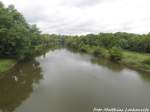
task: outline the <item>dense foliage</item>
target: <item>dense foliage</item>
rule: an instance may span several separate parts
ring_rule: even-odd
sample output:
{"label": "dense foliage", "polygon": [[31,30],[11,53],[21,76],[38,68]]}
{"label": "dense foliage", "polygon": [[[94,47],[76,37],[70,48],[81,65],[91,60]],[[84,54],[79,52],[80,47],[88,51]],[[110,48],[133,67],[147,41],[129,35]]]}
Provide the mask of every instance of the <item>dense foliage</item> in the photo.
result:
{"label": "dense foliage", "polygon": [[116,47],[131,51],[142,52],[146,53],[150,53],[150,34],[145,35],[141,35],[128,33],[123,33],[120,32],[116,33],[101,33],[97,35],[91,34],[84,36],[75,36],[69,37],[68,35],[65,39],[65,44],[70,47],[77,49],[79,49],[83,47],[84,46],[96,46],[103,47],[109,49],[113,48],[111,47]]}
{"label": "dense foliage", "polygon": [[[55,40],[48,37],[52,37],[49,35],[42,35],[38,28],[34,25],[29,25],[21,14],[15,9],[13,5],[6,7],[1,3],[0,4],[0,57],[4,57],[15,58],[19,60],[22,60],[31,58],[38,53],[42,51],[51,43],[55,43]],[[51,41],[52,40],[54,41]]]}
{"label": "dense foliage", "polygon": [[110,58],[112,61],[120,61],[122,59],[123,55],[121,51],[117,48],[113,48],[109,50]]}
{"label": "dense foliage", "polygon": [[150,58],[149,58],[145,60],[144,59],[143,63],[146,64],[150,65]]}
{"label": "dense foliage", "polygon": [[[129,33],[120,32],[116,33],[100,33],[96,35],[92,34],[90,34],[83,36],[65,36],[64,38],[64,42],[66,47],[74,49],[78,51],[90,53],[96,56],[100,56],[108,58],[113,61],[119,61],[123,58],[123,54],[122,52],[126,50],[127,51],[132,51],[142,53],[150,53],[150,34],[144,35],[135,34]],[[147,60],[145,60],[146,65],[147,64]]]}

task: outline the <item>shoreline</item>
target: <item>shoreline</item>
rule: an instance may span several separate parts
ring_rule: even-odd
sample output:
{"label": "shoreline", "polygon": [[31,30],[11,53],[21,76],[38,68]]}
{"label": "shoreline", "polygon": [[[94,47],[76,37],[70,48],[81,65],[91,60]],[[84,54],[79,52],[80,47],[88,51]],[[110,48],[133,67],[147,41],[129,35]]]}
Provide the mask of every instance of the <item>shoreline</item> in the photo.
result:
{"label": "shoreline", "polygon": [[[128,51],[122,50],[121,52],[123,53],[123,57],[122,60],[118,61],[119,62],[114,62],[112,61],[114,63],[118,63],[124,66],[132,69],[135,70],[143,72],[150,73],[150,65],[142,63],[142,61],[143,61],[148,58],[150,57],[150,54],[144,53],[140,53],[132,51]],[[111,61],[108,53],[107,49],[105,49],[105,51],[101,53],[103,56],[95,56],[92,51],[88,51],[88,49],[85,49],[86,52],[82,52],[82,51],[75,49],[77,50],[70,48],[68,49],[72,50],[76,50],[74,51],[79,52],[87,54],[94,56],[98,59],[100,59],[100,57],[107,59],[109,61]],[[103,55],[104,54],[106,55]],[[144,58],[141,58],[142,57]]]}
{"label": "shoreline", "polygon": [[[135,70],[143,72],[150,73],[150,65],[148,65],[141,62],[146,58],[150,57],[150,54],[143,53],[139,53],[130,51],[126,51],[122,50],[121,52],[123,53],[123,57],[122,60],[118,61],[119,62],[114,62],[112,61],[113,63],[118,63],[124,66],[132,69]],[[7,59],[1,58],[0,61],[0,74],[2,74],[8,71],[12,68],[17,64],[17,61],[13,59]],[[83,52],[79,50],[75,50],[77,52],[88,54],[94,56],[98,59],[100,59],[100,57],[107,59],[109,61],[111,61],[109,58],[109,54],[106,53],[108,52],[105,48],[106,52],[105,50],[106,55],[104,56],[95,56],[92,52],[87,50],[86,52]],[[142,58],[144,56],[143,60],[141,60],[137,57],[139,56],[139,58],[141,54]],[[75,51],[73,50],[75,49],[70,49],[69,47],[69,49]]]}

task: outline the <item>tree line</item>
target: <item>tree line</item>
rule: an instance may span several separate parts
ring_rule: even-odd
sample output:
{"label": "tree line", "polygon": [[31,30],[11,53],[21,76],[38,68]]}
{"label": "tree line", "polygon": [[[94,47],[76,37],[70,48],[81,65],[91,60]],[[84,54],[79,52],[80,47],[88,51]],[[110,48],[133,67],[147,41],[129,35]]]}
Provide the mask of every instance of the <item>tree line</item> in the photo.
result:
{"label": "tree line", "polygon": [[120,32],[116,32],[118,33],[100,33],[96,35],[97,34],[90,34],[83,36],[67,36],[64,38],[65,42],[66,45],[76,49],[83,49],[89,46],[94,46],[103,47],[109,49],[115,47],[126,50],[140,52],[146,53],[150,53],[150,33],[148,34],[144,34],[142,35],[130,33]]}
{"label": "tree line", "polygon": [[[122,60],[123,56],[123,51],[132,51],[142,53],[150,53],[150,33],[148,34],[142,34],[144,35],[129,33],[122,32],[119,32],[115,33],[106,33],[92,34],[77,36],[64,36],[64,44],[67,48],[71,48],[78,51],[85,52],[92,54],[96,56],[100,56],[111,59],[113,61],[118,61]],[[150,63],[150,58],[144,61],[144,63]]]}

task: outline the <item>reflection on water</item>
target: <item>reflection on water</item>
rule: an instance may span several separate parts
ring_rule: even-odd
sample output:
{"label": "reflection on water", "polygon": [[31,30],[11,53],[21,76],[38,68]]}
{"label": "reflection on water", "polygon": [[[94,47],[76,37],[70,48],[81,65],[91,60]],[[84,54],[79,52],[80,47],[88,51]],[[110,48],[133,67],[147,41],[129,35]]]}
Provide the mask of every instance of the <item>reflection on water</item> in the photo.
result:
{"label": "reflection on water", "polygon": [[35,61],[30,61],[32,62],[21,63],[16,66],[11,70],[7,73],[5,74],[1,74],[4,76],[0,78],[0,110],[3,112],[12,112],[14,111],[16,107],[20,106],[22,102],[28,98],[33,91],[33,84],[39,83],[39,80],[42,79],[41,68],[39,67],[39,63]]}
{"label": "reflection on water", "polygon": [[116,63],[115,63],[111,61],[110,61],[107,59],[99,58],[101,59],[99,59],[95,57],[94,56],[91,60],[91,61],[93,64],[97,64],[101,66],[105,67],[111,70],[118,72],[123,70],[124,68],[125,67],[120,64]]}
{"label": "reflection on water", "polygon": [[30,61],[32,62],[18,64],[15,68],[2,77],[0,79],[0,110],[3,112],[91,112],[94,107],[100,108],[105,107],[116,107],[124,108],[128,107],[133,108],[150,108],[150,74],[148,74],[132,70],[120,65],[111,62],[107,60],[101,59],[97,59],[91,56],[84,54],[76,53],[63,49],[51,51],[43,56],[37,58],[36,61]]}
{"label": "reflection on water", "polygon": [[[98,64],[99,65],[107,68],[114,71],[119,72],[123,71],[125,68],[126,67],[121,64],[117,63],[115,63],[113,62],[108,60],[108,59],[99,58],[99,59],[95,57],[94,56],[91,60],[92,63],[94,64]],[[150,73],[140,71],[136,70],[136,71],[139,75],[144,81],[150,82]]]}

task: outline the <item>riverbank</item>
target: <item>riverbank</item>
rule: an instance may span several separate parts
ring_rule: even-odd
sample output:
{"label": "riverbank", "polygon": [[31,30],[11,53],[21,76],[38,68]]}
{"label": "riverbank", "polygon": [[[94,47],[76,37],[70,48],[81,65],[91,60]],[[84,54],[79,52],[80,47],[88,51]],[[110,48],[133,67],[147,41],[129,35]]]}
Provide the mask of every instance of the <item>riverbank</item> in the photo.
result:
{"label": "riverbank", "polygon": [[18,62],[12,59],[0,59],[0,73],[5,72],[12,68],[12,67]]}
{"label": "riverbank", "polygon": [[[141,71],[150,73],[150,64],[148,63],[146,62],[148,62],[150,58],[150,54],[148,53],[140,53],[132,51],[128,51],[124,50],[121,49],[120,51],[122,55],[122,59],[119,61],[114,61],[114,63],[119,63],[125,66],[136,70],[140,70]],[[77,51],[85,53],[90,54],[97,57],[97,58],[101,58],[99,59],[104,58],[110,60],[110,54],[108,49],[97,47],[99,48],[96,48],[91,46],[89,47],[84,47],[84,49],[82,48],[75,51]]]}
{"label": "riverbank", "polygon": [[[150,73],[150,64],[148,64],[144,63],[144,61],[149,59],[150,58],[150,54],[146,53],[140,53],[129,51],[121,50],[122,54],[122,59],[119,61],[115,63],[119,63],[128,67],[134,69]],[[96,51],[94,47],[92,48],[91,46],[90,51],[88,47],[86,50],[86,48],[78,50],[74,50],[77,51],[93,55],[97,57],[97,58],[101,58],[101,57],[105,58],[109,60],[110,58],[109,52],[108,50],[103,48],[101,49],[96,49]],[[5,72],[12,68],[17,62],[16,60],[10,59],[0,59],[0,73]]]}
{"label": "riverbank", "polygon": [[148,64],[148,62],[150,58],[150,54],[146,53],[140,53],[128,51],[123,51],[123,59],[119,62],[131,68],[143,71],[148,72],[150,73],[150,64]]}
{"label": "riverbank", "polygon": [[[150,59],[150,54],[144,53],[140,53],[129,51],[121,50],[122,54],[122,59],[119,61],[117,62],[124,65],[128,67],[136,70],[140,70],[141,71],[150,73],[150,64],[145,63],[145,61]],[[109,58],[109,54],[108,53],[106,58]]]}

